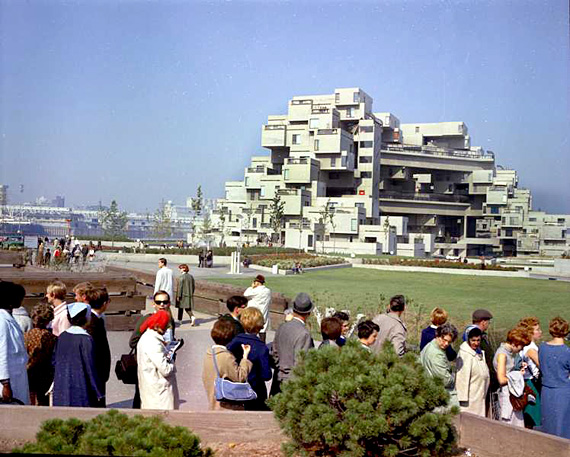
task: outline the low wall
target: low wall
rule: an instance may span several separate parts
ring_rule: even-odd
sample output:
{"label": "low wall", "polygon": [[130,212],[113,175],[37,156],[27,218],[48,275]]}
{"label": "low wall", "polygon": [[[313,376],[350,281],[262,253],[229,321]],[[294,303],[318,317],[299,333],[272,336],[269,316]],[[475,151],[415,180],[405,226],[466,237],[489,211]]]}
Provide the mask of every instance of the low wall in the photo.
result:
{"label": "low wall", "polygon": [[[150,254],[118,253],[107,253],[103,252],[96,255],[105,259],[123,262],[158,263],[159,258],[165,258],[172,263],[186,263],[191,267],[198,265],[199,260],[197,255],[170,254],[166,252],[159,254]],[[214,265],[231,265],[231,256],[213,256]]]}
{"label": "low wall", "polygon": [[[195,282],[194,305],[196,310],[202,312],[213,315],[228,313],[225,302],[230,296],[237,295],[242,295],[246,289],[242,287],[196,279]],[[284,311],[289,307],[290,299],[279,293],[273,292],[270,310],[271,328],[276,329],[284,320]],[[132,269],[124,268],[113,266],[108,266],[105,270],[131,274],[136,277],[139,282],[148,285],[154,284],[156,274]]]}
{"label": "low wall", "polygon": [[[466,448],[479,457],[555,457],[570,456],[570,440],[565,439],[501,423],[463,412],[455,420],[460,436],[459,446]],[[124,409],[119,411],[130,416],[140,414],[146,416],[161,415],[168,424],[187,427],[198,435],[204,444],[217,443],[230,443],[281,442],[286,440],[271,412],[219,411],[196,412],[182,411],[157,411]],[[16,406],[0,406],[0,441],[3,445],[0,452],[9,452],[13,446],[33,440],[43,421],[55,418],[67,419],[73,417],[84,420],[90,419],[102,413],[101,409],[83,408]]]}
{"label": "low wall", "polygon": [[[352,267],[352,263],[343,263],[345,264],[340,264],[320,266],[317,267],[303,268],[303,272],[317,271],[333,269],[344,268],[348,268]],[[268,267],[252,264],[249,267],[249,268],[270,273],[272,272],[272,267]],[[295,274],[291,269],[287,270],[279,269],[278,272],[279,275],[291,275]]]}
{"label": "low wall", "polygon": [[499,271],[483,270],[461,269],[445,268],[425,267],[390,265],[358,264],[353,264],[353,268],[363,268],[380,270],[391,271],[416,272],[439,273],[461,275],[484,276],[512,277],[525,278],[529,278],[529,273],[522,271]]}

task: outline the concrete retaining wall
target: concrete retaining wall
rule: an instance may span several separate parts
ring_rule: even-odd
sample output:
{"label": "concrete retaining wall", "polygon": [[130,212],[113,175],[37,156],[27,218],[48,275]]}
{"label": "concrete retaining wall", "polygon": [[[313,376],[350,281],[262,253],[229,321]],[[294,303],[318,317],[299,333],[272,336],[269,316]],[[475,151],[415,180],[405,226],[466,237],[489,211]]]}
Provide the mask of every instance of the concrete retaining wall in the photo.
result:
{"label": "concrete retaining wall", "polygon": [[483,276],[511,277],[524,278],[528,278],[530,273],[522,271],[496,271],[482,270],[460,269],[444,268],[422,267],[410,266],[388,265],[353,264],[353,268],[363,268],[380,270],[391,271],[416,272],[438,273],[462,275]]}
{"label": "concrete retaining wall", "polygon": [[[197,266],[199,261],[197,255],[188,255],[164,253],[160,254],[144,254],[122,253],[107,253],[103,252],[96,255],[109,260],[125,262],[158,263],[158,259],[165,258],[170,262],[175,263],[187,263],[190,267]],[[231,265],[231,256],[214,256],[214,265]]]}
{"label": "concrete retaining wall", "polygon": [[[470,449],[477,457],[559,457],[570,456],[570,440],[511,426],[463,412],[456,419],[456,426],[460,434],[460,446]],[[203,443],[227,443],[278,442],[286,440],[271,412],[214,411],[202,412],[129,410],[119,410],[130,416],[137,414],[162,416],[168,424],[187,427],[199,435]],[[1,406],[0,411],[0,442],[12,445],[34,440],[42,421],[55,418],[67,419],[72,417],[88,420],[102,413],[102,409],[80,408],[17,406]],[[10,452],[10,448],[0,448],[0,452]]]}

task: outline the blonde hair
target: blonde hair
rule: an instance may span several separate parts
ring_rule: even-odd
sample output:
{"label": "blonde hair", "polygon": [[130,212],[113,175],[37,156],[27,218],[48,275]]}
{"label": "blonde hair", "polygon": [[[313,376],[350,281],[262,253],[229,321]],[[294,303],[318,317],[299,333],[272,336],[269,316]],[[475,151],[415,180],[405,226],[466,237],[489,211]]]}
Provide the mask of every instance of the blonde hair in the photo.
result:
{"label": "blonde hair", "polygon": [[47,286],[47,294],[53,295],[55,299],[64,300],[67,294],[67,290],[66,286],[63,282],[59,281],[54,281]]}
{"label": "blonde hair", "polygon": [[430,320],[432,324],[438,326],[442,325],[447,322],[448,318],[448,314],[444,309],[437,307],[431,311],[430,316]]}
{"label": "blonde hair", "polygon": [[262,314],[259,309],[253,307],[249,307],[240,312],[240,321],[243,325],[244,329],[247,333],[256,334],[263,328],[264,324],[264,319]]}

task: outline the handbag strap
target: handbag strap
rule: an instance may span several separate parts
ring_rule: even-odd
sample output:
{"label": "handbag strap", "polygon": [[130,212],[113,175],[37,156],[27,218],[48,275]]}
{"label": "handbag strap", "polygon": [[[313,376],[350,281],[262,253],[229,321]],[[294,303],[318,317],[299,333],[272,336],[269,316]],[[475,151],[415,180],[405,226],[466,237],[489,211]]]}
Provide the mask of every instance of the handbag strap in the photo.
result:
{"label": "handbag strap", "polygon": [[221,378],[217,363],[216,359],[216,355],[214,350],[214,346],[212,346],[211,350],[212,352],[213,362],[216,372],[218,378]]}

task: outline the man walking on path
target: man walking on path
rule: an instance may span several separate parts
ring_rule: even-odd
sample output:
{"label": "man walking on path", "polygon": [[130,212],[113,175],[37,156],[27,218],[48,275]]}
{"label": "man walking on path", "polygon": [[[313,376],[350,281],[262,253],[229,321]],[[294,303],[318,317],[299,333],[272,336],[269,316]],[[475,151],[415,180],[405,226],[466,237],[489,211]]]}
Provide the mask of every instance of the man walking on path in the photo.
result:
{"label": "man walking on path", "polygon": [[405,297],[401,295],[396,295],[390,299],[389,307],[386,313],[377,315],[372,321],[379,326],[378,337],[375,342],[371,347],[372,351],[376,353],[380,352],[386,339],[392,343],[398,356],[402,357],[406,351],[406,343],[407,329],[401,319],[405,309]]}
{"label": "man walking on path", "polygon": [[293,318],[280,326],[276,332],[272,347],[272,354],[278,373],[276,386],[272,386],[271,391],[273,395],[279,392],[281,383],[289,379],[292,370],[296,363],[299,351],[305,351],[314,347],[314,343],[309,331],[306,327],[306,321],[309,317],[313,308],[313,304],[308,294],[304,293],[299,293],[296,297],[293,303]]}
{"label": "man walking on path", "polygon": [[160,258],[158,262],[159,270],[157,271],[154,288],[154,294],[161,290],[167,292],[171,301],[174,296],[173,289],[173,273],[171,269],[167,267],[167,260],[164,258]]}
{"label": "man walking on path", "polygon": [[181,274],[177,280],[177,286],[175,306],[178,310],[178,321],[182,322],[183,312],[186,311],[191,319],[191,325],[195,326],[195,317],[193,314],[193,296],[195,289],[195,281],[192,275],[189,274],[189,268],[187,264],[182,264],[178,267]]}
{"label": "man walking on path", "polygon": [[271,302],[271,290],[265,286],[265,277],[262,275],[257,275],[253,281],[252,286],[247,289],[244,293],[244,297],[248,299],[248,307],[254,307],[260,310],[264,319],[264,326],[260,332],[258,337],[264,342],[266,342],[266,335],[267,331],[270,327],[270,318],[269,314]]}

